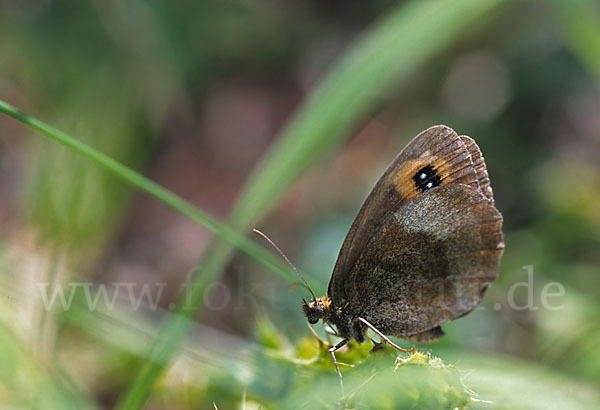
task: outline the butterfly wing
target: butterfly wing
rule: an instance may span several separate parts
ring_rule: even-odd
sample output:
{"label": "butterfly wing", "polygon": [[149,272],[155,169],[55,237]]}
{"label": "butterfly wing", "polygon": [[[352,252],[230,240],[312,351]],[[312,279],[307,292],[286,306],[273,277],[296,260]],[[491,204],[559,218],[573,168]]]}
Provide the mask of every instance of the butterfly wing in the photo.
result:
{"label": "butterfly wing", "polygon": [[[359,314],[384,333],[399,336],[409,336],[429,330],[449,320],[462,316],[476,307],[488,285],[495,279],[503,246],[501,229],[502,217],[489,200],[475,190],[463,185],[448,185],[432,189],[406,202],[384,226],[361,255],[349,275],[349,280],[345,289],[346,295],[353,306],[360,306]],[[370,280],[363,280],[365,274],[369,274]]]}
{"label": "butterfly wing", "polygon": [[385,333],[399,335],[412,335],[431,329],[448,320],[461,316],[474,308],[480,300],[482,291],[495,277],[503,246],[501,229],[502,217],[493,204],[493,196],[484,162],[476,143],[468,137],[458,135],[449,127],[437,126],[424,131],[411,141],[390,165],[375,186],[360,210],[343,244],[329,287],[329,294],[335,306],[347,306],[357,315],[361,315]]}

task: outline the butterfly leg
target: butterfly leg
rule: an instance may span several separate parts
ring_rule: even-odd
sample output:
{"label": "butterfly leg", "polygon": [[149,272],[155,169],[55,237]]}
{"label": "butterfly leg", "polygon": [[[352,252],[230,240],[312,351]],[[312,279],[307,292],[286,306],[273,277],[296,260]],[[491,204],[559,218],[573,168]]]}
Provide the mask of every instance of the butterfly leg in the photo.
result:
{"label": "butterfly leg", "polygon": [[374,352],[380,350],[384,348],[384,342],[380,340],[379,342],[377,341],[367,334],[367,337],[373,344],[374,345],[372,351]]}
{"label": "butterfly leg", "polygon": [[418,349],[415,346],[411,349],[406,349],[402,348],[394,343],[386,336],[365,319],[359,316],[358,320],[365,324],[368,327],[376,333],[383,339],[396,349],[403,352],[408,353],[414,352]]}
{"label": "butterfly leg", "polygon": [[[319,344],[321,346],[325,345],[325,343],[311,326],[307,322],[307,325],[309,329]],[[329,344],[331,344],[330,342]]]}
{"label": "butterfly leg", "polygon": [[341,337],[336,331],[336,330],[328,326],[325,326],[325,332],[330,346],[332,344],[331,340],[331,336]]}
{"label": "butterfly leg", "polygon": [[[343,339],[343,340],[334,346],[329,349],[334,365],[340,380],[340,383],[342,383],[342,375],[339,369],[338,363],[335,356],[335,351],[339,350],[341,348],[348,343],[349,339]],[[342,384],[342,388],[343,388],[343,384]]]}

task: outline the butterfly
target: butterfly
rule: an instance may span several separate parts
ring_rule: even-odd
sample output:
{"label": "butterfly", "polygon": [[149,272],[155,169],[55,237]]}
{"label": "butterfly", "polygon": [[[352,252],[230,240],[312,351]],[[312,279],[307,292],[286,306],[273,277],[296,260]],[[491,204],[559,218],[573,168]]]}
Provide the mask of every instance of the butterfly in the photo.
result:
{"label": "butterfly", "polygon": [[419,343],[429,343],[445,335],[440,326],[444,323],[468,314],[478,305],[490,283],[496,278],[503,249],[502,216],[495,206],[490,180],[481,151],[473,139],[459,135],[448,126],[438,125],[421,132],[395,158],[375,185],[357,214],[342,245],[328,288],[327,297],[316,298],[313,292],[311,301],[302,300],[302,308],[310,324],[315,324],[321,319],[335,328],[336,333],[342,340],[330,349],[337,372],[341,376],[334,353],[352,339],[362,343],[369,328],[399,350],[409,352],[393,343],[387,336],[393,336]]}

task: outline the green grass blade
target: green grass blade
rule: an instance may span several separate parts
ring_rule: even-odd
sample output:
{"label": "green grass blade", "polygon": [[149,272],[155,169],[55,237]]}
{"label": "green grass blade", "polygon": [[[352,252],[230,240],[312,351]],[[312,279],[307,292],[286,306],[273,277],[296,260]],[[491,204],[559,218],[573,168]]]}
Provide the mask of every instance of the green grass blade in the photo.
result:
{"label": "green grass blade", "polygon": [[316,159],[320,158],[342,143],[348,136],[349,131],[368,115],[388,89],[453,41],[478,18],[492,10],[502,0],[463,0],[450,2],[442,0],[428,0],[405,3],[395,9],[366,35],[361,38],[339,63],[330,72],[284,131],[281,137],[264,158],[250,178],[231,215],[232,226],[246,227],[260,219],[268,212],[293,181]]}
{"label": "green grass blade", "polygon": [[[316,160],[330,152],[346,138],[351,128],[357,125],[377,103],[377,98],[391,86],[432,56],[450,44],[474,22],[486,15],[502,2],[501,0],[417,0],[397,7],[358,42],[331,71],[284,131],[279,140],[266,155],[249,180],[230,216],[230,225],[240,231],[246,231],[268,213],[290,184]],[[187,329],[182,328],[188,322],[172,318],[163,328],[138,376],[119,404],[119,409],[136,409],[143,406],[163,369],[162,365],[174,355]],[[202,261],[203,271],[192,278],[194,286],[191,293],[195,305],[201,311],[203,296],[208,285],[217,279],[233,250],[221,243],[213,242]]]}
{"label": "green grass blade", "polygon": [[291,269],[270,251],[250,240],[243,235],[224,224],[211,217],[188,202],[133,170],[106,155],[71,137],[65,133],[25,114],[6,102],[0,100],[0,111],[12,117],[90,159],[124,180],[133,186],[138,188],[182,214],[203,226],[232,246],[239,249],[263,264],[270,270],[278,274],[289,281],[297,281],[297,276]]}

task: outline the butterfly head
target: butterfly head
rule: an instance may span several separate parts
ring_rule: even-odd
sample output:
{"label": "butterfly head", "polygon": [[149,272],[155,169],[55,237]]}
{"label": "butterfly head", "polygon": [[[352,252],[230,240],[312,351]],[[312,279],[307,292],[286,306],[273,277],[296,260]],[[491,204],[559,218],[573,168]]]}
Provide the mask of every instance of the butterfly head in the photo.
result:
{"label": "butterfly head", "polygon": [[302,300],[302,306],[304,313],[310,324],[316,324],[321,318],[326,320],[331,317],[330,309],[331,305],[331,299],[328,297],[317,298],[312,290],[298,269],[293,265],[289,259],[273,241],[266,235],[257,229],[253,229],[254,232],[265,239],[270,244],[274,247],[287,263],[291,266],[301,279],[310,293],[312,298],[308,303],[304,297]]}
{"label": "butterfly head", "polygon": [[331,304],[331,300],[327,297],[323,297],[319,298],[314,298],[308,302],[303,298],[302,304],[302,308],[307,319],[310,324],[316,324],[319,320],[328,316]]}

